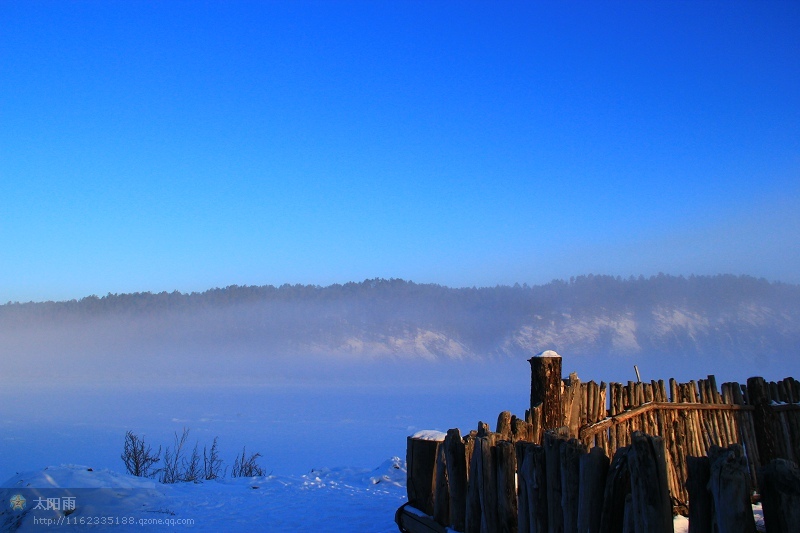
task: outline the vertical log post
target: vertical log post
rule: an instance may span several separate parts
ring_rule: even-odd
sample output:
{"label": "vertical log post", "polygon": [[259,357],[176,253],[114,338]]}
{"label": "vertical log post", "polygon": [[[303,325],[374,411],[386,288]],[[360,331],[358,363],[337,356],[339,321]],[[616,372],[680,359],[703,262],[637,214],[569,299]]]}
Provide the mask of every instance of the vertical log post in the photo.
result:
{"label": "vertical log post", "polygon": [[713,509],[712,498],[708,488],[708,484],[710,477],[710,465],[708,457],[699,457],[687,456],[688,475],[686,485],[689,501],[689,533],[712,533]]}
{"label": "vertical log post", "polygon": [[467,495],[467,472],[466,447],[461,436],[459,429],[449,429],[443,445],[445,451],[449,492],[450,507],[449,511],[450,525],[454,530],[463,532],[465,528],[465,518]]}
{"label": "vertical log post", "polygon": [[796,530],[800,522],[800,470],[792,463],[783,459],[776,459],[764,467],[762,475],[762,485],[761,494],[765,525],[770,533],[789,533]]}
{"label": "vertical log post", "polygon": [[534,503],[534,508],[531,513],[531,529],[532,533],[548,533],[548,526],[547,483],[545,448],[537,445],[533,449],[532,453],[533,457],[533,494],[531,499]]}
{"label": "vertical log post", "polygon": [[439,441],[425,440],[408,437],[407,442],[407,491],[408,501],[410,505],[430,516],[434,514],[433,503],[433,498],[435,483],[436,460],[439,445]]}
{"label": "vertical log post", "polygon": [[631,487],[630,473],[628,467],[628,455],[629,447],[622,447],[617,449],[612,460],[607,478],[603,498],[603,507],[600,531],[611,533],[619,533],[623,531],[626,496],[630,495]]}
{"label": "vertical log post", "polygon": [[480,498],[481,484],[482,479],[481,468],[482,464],[481,439],[477,438],[473,438],[467,443],[466,447],[469,457],[468,485],[467,486],[467,504],[465,514],[465,527],[464,531],[467,533],[480,533],[482,517]]}
{"label": "vertical log post", "polygon": [[581,384],[577,374],[573,372],[569,375],[562,399],[562,406],[564,417],[564,423],[569,429],[569,438],[578,438],[578,431],[581,425],[581,415],[580,411],[581,401]]}
{"label": "vertical log post", "polygon": [[[479,437],[476,442],[480,442],[479,473],[481,517],[481,533],[493,533],[498,531],[498,505],[497,470],[496,464],[497,460],[494,434],[486,437]],[[477,445],[474,453],[478,453]]]}
{"label": "vertical log post", "polygon": [[774,414],[771,405],[769,386],[762,377],[752,377],[747,379],[747,388],[750,404],[754,406],[753,418],[756,441],[760,462],[765,465],[778,456],[776,439],[774,429]]}
{"label": "vertical log post", "polygon": [[603,495],[609,467],[609,460],[602,448],[595,447],[587,454],[583,454],[580,458],[580,481],[577,525],[579,533],[599,533],[603,504]]}
{"label": "vertical log post", "polygon": [[531,512],[535,504],[532,502],[533,488],[534,483],[533,474],[533,443],[519,441],[515,443],[518,468],[517,477],[517,507],[518,513],[517,517],[518,531],[524,533],[528,533],[532,530],[531,523]]}
{"label": "vertical log post", "polygon": [[547,504],[547,521],[550,533],[563,533],[563,519],[562,496],[560,451],[564,441],[558,437],[556,433],[552,431],[545,433],[544,439],[546,482],[545,481]]}
{"label": "vertical log post", "polygon": [[562,358],[555,351],[547,350],[529,359],[531,366],[531,413],[540,403],[542,407],[541,422],[542,431],[558,428],[563,424],[563,416],[561,396],[562,378]]}
{"label": "vertical log post", "polygon": [[586,447],[575,439],[571,439],[562,444],[560,452],[562,497],[561,502],[563,514],[564,533],[578,533],[578,514],[580,487],[580,466],[581,458],[586,452]]}
{"label": "vertical log post", "polygon": [[496,467],[498,519],[498,531],[502,533],[517,533],[517,513],[516,474],[517,462],[514,444],[508,441],[499,441],[495,447],[496,457]]}
{"label": "vertical log post", "polygon": [[727,533],[755,533],[756,529],[750,500],[751,486],[747,464],[741,445],[735,444],[727,448],[711,447],[708,453],[711,471],[709,487],[713,499],[718,530]]}
{"label": "vertical log post", "polygon": [[450,521],[450,498],[447,468],[447,460],[445,447],[442,442],[438,447],[436,457],[433,509],[433,517],[436,522],[443,526],[449,525]]}
{"label": "vertical log post", "polygon": [[511,427],[512,414],[508,411],[504,411],[499,414],[498,419],[496,426],[496,431],[500,436],[501,439],[506,440],[511,440],[512,436],[512,425]]}
{"label": "vertical log post", "polygon": [[662,437],[650,436],[640,432],[635,432],[632,436],[632,440],[629,456],[629,466],[631,478],[631,489],[633,505],[633,515],[636,532],[663,533],[673,533],[672,505],[669,492],[666,472],[665,451]]}

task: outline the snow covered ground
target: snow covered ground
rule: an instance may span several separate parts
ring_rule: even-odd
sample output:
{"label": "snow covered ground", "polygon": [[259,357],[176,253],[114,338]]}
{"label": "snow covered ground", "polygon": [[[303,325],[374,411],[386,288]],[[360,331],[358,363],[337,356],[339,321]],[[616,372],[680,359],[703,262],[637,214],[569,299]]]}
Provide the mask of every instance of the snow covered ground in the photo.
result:
{"label": "snow covered ground", "polygon": [[[0,490],[0,525],[3,531],[43,531],[53,527],[68,531],[160,531],[168,530],[219,531],[299,531],[395,532],[394,511],[406,501],[404,461],[394,456],[373,470],[343,468],[315,470],[301,476],[269,476],[165,485],[149,479],[120,474],[110,470],[97,471],[89,467],[73,465],[46,468],[40,471],[18,474],[5,482]],[[677,515],[674,520],[674,533],[688,533],[688,519]],[[763,515],[759,504],[753,508],[758,530],[764,532]]]}
{"label": "snow covered ground", "polygon": [[[3,531],[43,531],[53,527],[67,531],[152,531],[176,530],[211,531],[345,531],[383,532],[398,531],[393,521],[394,512],[405,500],[405,468],[400,458],[392,458],[373,470],[339,468],[316,470],[300,476],[269,476],[165,485],[146,478],[139,478],[107,470],[96,470],[83,466],[68,465],[19,474],[6,481],[0,491],[0,525]],[[14,509],[12,502],[20,502],[19,497],[25,500]]]}

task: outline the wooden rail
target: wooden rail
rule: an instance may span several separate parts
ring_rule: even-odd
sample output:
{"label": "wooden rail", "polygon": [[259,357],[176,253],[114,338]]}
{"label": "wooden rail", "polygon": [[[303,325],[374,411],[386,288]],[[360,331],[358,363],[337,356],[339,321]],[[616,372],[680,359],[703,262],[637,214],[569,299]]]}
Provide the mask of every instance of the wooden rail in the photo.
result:
{"label": "wooden rail", "polygon": [[[678,403],[663,402],[649,402],[635,408],[607,418],[593,424],[581,427],[579,431],[579,439],[583,440],[592,436],[612,426],[633,418],[659,409],[679,411],[753,411],[755,407],[748,405],[708,404]],[[775,406],[777,411],[778,407],[785,408],[780,410],[800,409],[799,405],[787,405],[783,406]]]}

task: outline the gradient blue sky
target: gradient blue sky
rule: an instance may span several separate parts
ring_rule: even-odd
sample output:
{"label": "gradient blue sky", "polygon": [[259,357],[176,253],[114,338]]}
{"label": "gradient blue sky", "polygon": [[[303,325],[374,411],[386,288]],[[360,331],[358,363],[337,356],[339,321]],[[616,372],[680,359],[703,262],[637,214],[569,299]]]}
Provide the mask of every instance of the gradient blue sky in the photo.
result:
{"label": "gradient blue sky", "polygon": [[336,283],[391,276],[454,286],[539,283],[580,274],[747,274],[796,283],[800,280],[800,12],[799,2],[346,2],[77,2],[1,1],[0,14],[0,301],[66,299],[111,292],[200,290],[233,284]]}

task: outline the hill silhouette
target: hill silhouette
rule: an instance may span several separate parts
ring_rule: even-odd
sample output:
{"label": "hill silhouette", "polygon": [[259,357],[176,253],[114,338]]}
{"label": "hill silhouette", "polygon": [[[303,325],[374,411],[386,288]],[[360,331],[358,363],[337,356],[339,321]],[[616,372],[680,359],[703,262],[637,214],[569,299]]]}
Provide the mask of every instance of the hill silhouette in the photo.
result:
{"label": "hill silhouette", "polygon": [[223,357],[241,362],[241,368],[263,359],[315,357],[338,358],[466,360],[528,357],[548,348],[579,358],[613,360],[621,358],[716,358],[725,361],[770,361],[796,363],[800,349],[800,286],[732,275],[679,277],[664,275],[633,278],[588,275],[537,286],[520,285],[479,288],[451,288],[396,279],[377,279],[333,285],[234,286],[187,294],[177,292],[117,294],[61,302],[11,303],[0,306],[0,346],[7,371],[23,376],[37,376],[55,368],[67,375],[119,367],[116,362],[125,361],[118,377],[128,374],[137,363],[175,376]]}

